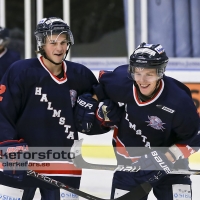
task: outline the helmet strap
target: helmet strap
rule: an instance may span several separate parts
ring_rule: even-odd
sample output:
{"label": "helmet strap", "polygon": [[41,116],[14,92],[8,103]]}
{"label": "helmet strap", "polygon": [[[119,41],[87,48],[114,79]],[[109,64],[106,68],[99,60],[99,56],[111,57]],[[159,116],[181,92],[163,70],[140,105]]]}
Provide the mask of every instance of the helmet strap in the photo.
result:
{"label": "helmet strap", "polygon": [[138,93],[138,96],[141,101],[144,102],[151,100],[155,95],[159,89],[159,84],[161,79],[159,79],[156,83],[155,89],[154,90],[151,95],[147,96],[142,94],[140,91],[138,84],[137,84],[135,80],[134,82],[134,86],[135,86]]}
{"label": "helmet strap", "polygon": [[71,43],[69,43],[69,47],[66,52],[65,56],[63,60],[65,60],[68,54],[69,50],[71,46]]}

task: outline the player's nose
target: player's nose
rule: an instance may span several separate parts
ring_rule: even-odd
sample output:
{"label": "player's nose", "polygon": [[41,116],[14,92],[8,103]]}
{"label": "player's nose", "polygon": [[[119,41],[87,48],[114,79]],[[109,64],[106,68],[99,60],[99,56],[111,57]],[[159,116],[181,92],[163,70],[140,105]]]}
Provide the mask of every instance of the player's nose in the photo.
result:
{"label": "player's nose", "polygon": [[56,50],[60,52],[64,50],[64,48],[62,44],[57,44],[56,49]]}
{"label": "player's nose", "polygon": [[146,76],[142,75],[139,77],[139,81],[142,83],[145,83],[147,80]]}

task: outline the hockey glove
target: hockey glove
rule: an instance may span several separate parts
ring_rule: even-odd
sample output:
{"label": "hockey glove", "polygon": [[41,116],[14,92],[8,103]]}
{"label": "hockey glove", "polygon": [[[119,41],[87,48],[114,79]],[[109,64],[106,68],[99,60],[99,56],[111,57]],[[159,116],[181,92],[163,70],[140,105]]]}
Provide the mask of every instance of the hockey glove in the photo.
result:
{"label": "hockey glove", "polygon": [[28,168],[28,162],[29,161],[25,160],[23,153],[28,151],[28,147],[26,143],[24,143],[23,139],[19,139],[21,140],[8,140],[0,143],[0,160],[2,163],[3,167],[3,171],[4,175],[11,177],[21,182],[26,175]]}
{"label": "hockey glove", "polygon": [[120,107],[115,103],[112,101],[108,99],[99,103],[99,105],[96,114],[97,119],[100,121],[102,126],[108,127],[116,125],[120,122],[120,119],[123,113],[124,108]]}
{"label": "hockey glove", "polygon": [[168,160],[166,156],[162,153],[158,151],[152,151],[152,152],[143,156],[137,161],[131,164],[137,168],[141,167],[140,168],[140,171],[139,171],[135,173],[135,177],[137,177],[141,179],[141,181],[153,183],[158,181],[164,176],[170,173],[172,168],[173,168],[173,163]]}
{"label": "hockey glove", "polygon": [[95,118],[95,113],[98,105],[98,101],[93,98],[92,99],[92,95],[88,93],[86,93],[78,97],[77,102],[77,104],[75,110],[75,115],[76,127],[79,132],[86,133],[90,132],[92,128]]}

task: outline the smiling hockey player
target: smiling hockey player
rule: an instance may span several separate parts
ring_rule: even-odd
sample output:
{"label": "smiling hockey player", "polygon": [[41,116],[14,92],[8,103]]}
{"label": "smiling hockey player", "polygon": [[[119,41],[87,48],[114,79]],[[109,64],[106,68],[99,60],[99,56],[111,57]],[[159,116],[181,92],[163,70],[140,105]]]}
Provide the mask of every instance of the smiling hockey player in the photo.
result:
{"label": "smiling hockey player", "polygon": [[164,73],[168,62],[168,58],[163,47],[159,44],[156,45],[152,44],[141,43],[136,49],[130,57],[130,64],[117,67],[113,72],[101,71],[99,78],[99,84],[94,87],[95,93],[100,102],[97,117],[103,126],[116,125],[113,138],[113,144],[115,148],[118,164],[138,166],[142,169],[136,173],[120,172],[115,172],[113,180],[111,199],[119,195],[144,182],[148,182],[152,185],[154,194],[158,200],[173,200],[179,192],[183,190],[188,199],[191,199],[191,181],[188,175],[170,175],[170,170],[181,163],[180,167],[187,167],[187,158],[197,150],[198,150],[200,145],[199,124],[199,117],[189,90],[184,84],[170,77],[165,76]]}
{"label": "smiling hockey player", "polygon": [[[74,110],[77,98],[81,94],[91,92],[93,85],[98,83],[93,73],[83,65],[65,60],[70,47],[74,42],[72,33],[69,27],[62,19],[55,17],[42,19],[37,26],[35,32],[36,41],[39,49],[40,57],[18,61],[11,66],[2,79],[0,90],[0,150],[3,149],[10,153],[12,148],[15,151],[24,147],[49,147],[51,151],[55,147],[62,147],[67,152],[78,138],[78,133],[75,127],[74,114]],[[43,200],[60,200],[60,190],[52,186],[26,175],[26,169],[22,170],[16,170],[14,168],[4,168],[0,175],[0,184],[24,189],[23,199],[28,200],[33,198],[37,187],[40,188],[41,195]],[[75,188],[79,188],[82,171],[74,166],[70,158],[66,158],[66,160],[50,160],[53,167],[39,168],[39,172],[41,172],[51,176],[55,179]],[[97,102],[94,100],[92,105],[96,110]],[[48,156],[53,152],[48,151]],[[13,160],[7,161],[11,163]],[[48,163],[47,159],[44,163]]]}

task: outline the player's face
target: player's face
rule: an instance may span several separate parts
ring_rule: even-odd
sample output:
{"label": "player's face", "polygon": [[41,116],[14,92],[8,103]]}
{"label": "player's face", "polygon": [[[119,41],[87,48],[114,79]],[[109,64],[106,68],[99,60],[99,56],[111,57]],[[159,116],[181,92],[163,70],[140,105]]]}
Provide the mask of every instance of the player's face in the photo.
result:
{"label": "player's face", "polygon": [[134,79],[139,87],[140,90],[143,95],[148,96],[152,94],[155,89],[158,78],[157,74],[156,69],[152,69],[138,68],[136,66],[134,74]]}
{"label": "player's face", "polygon": [[60,63],[63,59],[66,53],[67,48],[68,46],[68,42],[66,38],[66,34],[62,34],[60,35],[53,35],[50,37],[46,39],[46,42],[43,48],[44,49],[46,54],[48,58],[52,60],[56,63]]}

